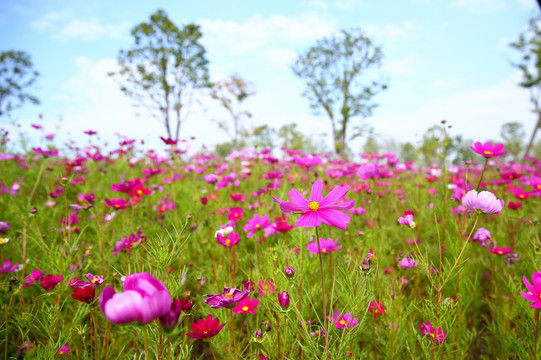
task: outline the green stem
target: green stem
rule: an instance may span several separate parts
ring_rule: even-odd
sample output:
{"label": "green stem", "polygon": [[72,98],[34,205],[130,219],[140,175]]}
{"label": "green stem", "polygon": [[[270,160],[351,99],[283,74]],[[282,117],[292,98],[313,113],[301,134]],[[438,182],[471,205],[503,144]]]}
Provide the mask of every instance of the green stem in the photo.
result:
{"label": "green stem", "polygon": [[327,357],[327,360],[330,360],[329,345],[328,322],[326,310],[325,286],[324,282],[323,267],[323,263],[322,259],[320,242],[319,240],[318,227],[316,227],[316,239],[318,246],[318,251],[320,263],[320,268],[322,288],[323,308],[324,318],[325,340],[325,345]]}

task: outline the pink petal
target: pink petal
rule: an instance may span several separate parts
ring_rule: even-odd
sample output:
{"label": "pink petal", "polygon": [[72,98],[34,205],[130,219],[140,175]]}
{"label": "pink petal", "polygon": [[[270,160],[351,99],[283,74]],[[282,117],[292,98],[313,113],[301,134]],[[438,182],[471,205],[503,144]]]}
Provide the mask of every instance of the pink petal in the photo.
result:
{"label": "pink petal", "polygon": [[316,201],[319,203],[323,202],[322,201],[322,193],[323,187],[322,182],[321,180],[317,180],[313,185],[311,191],[309,199],[311,201]]}
{"label": "pink petal", "polygon": [[295,226],[300,227],[316,227],[321,225],[322,221],[322,219],[319,214],[321,212],[310,211],[306,212],[300,216],[295,225]]}
{"label": "pink petal", "polygon": [[323,223],[328,225],[337,227],[345,230],[350,221],[350,217],[341,211],[339,210],[329,208],[325,208],[318,211]]}
{"label": "pink petal", "polygon": [[523,276],[523,280],[524,284],[530,293],[532,293],[532,294],[537,292],[535,288],[530,283],[525,276]]}
{"label": "pink petal", "polygon": [[538,272],[533,273],[532,277],[532,281],[533,285],[535,288],[537,293],[540,294],[541,294],[541,271],[536,271]]}
{"label": "pink petal", "polygon": [[519,293],[527,300],[535,303],[537,302],[541,302],[541,301],[540,297],[529,293],[521,292]]}
{"label": "pink petal", "polygon": [[288,193],[292,203],[297,206],[306,210],[308,210],[308,202],[297,189],[292,189]]}
{"label": "pink petal", "polygon": [[326,205],[335,204],[342,200],[345,195],[350,189],[349,185],[345,185],[347,186],[340,187],[340,186],[336,187],[319,202],[320,207],[322,207]]}
{"label": "pink petal", "polygon": [[350,201],[345,201],[345,202],[333,205],[332,204],[332,208],[337,208],[346,210],[349,209],[353,208],[355,205],[356,200],[348,200]]}

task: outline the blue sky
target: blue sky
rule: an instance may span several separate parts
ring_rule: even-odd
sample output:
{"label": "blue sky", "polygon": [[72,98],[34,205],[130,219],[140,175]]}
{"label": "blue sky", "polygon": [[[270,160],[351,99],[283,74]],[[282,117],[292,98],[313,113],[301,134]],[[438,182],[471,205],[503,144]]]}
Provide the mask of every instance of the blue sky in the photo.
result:
{"label": "blue sky", "polygon": [[[17,2],[0,0],[0,50],[16,49],[28,52],[32,57],[35,67],[41,74],[34,91],[43,103],[39,106],[27,105],[13,113],[13,118],[21,124],[24,131],[29,131],[29,124],[38,122],[37,114],[42,112],[44,125],[49,132],[58,131],[60,141],[68,136],[82,138],[83,130],[96,129],[105,139],[117,132],[153,143],[164,132],[157,120],[137,118],[129,100],[120,93],[118,84],[105,74],[115,70],[118,51],[131,47],[130,29],[140,22],[148,21],[149,15],[162,8],[178,26],[193,21],[201,26],[213,81],[235,73],[254,83],[257,94],[247,101],[246,107],[254,117],[244,125],[253,126],[267,124],[275,128],[295,121],[307,136],[331,132],[328,118],[311,115],[307,100],[302,97],[303,83],[293,75],[290,66],[298,51],[304,51],[318,39],[358,25],[383,49],[384,59],[379,74],[388,80],[389,89],[373,98],[380,105],[369,120],[380,139],[417,142],[427,128],[445,119],[453,126],[452,132],[476,140],[499,139],[500,126],[507,121],[521,121],[529,134],[536,120],[528,100],[528,92],[517,86],[521,74],[510,64],[518,55],[508,46],[526,27],[529,19],[539,13],[536,2],[532,0],[396,0],[379,1],[357,0],[243,1],[100,1],[22,0]],[[194,147],[225,141],[227,137],[210,119],[226,118],[227,114],[213,104],[209,98],[201,94],[181,132],[182,137],[196,136]],[[358,151],[364,139],[352,143],[353,150]]]}

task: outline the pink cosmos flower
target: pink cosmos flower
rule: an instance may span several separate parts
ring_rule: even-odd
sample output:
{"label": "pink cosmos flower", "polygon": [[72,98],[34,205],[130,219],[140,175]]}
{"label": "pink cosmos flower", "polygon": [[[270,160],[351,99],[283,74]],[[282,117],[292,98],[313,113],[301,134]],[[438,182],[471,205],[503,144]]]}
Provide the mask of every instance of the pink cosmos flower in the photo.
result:
{"label": "pink cosmos flower", "polygon": [[172,303],[172,299],[169,292],[163,283],[158,280],[148,273],[138,273],[128,276],[124,282],[124,293],[115,293],[114,287],[108,286],[101,292],[99,299],[99,303],[102,310],[107,319],[112,322],[118,324],[122,324],[137,321],[143,323],[147,323],[156,318],[164,316],[170,312]]}
{"label": "pink cosmos flower", "polygon": [[16,263],[13,265],[11,265],[11,260],[7,259],[3,261],[2,267],[0,267],[0,274],[4,274],[4,273],[16,271],[18,269],[19,265],[20,264]]}
{"label": "pink cosmos flower", "polygon": [[376,318],[382,315],[385,315],[386,309],[386,308],[381,302],[377,301],[375,302],[371,301],[369,305],[369,309],[368,310],[372,315],[372,317]]}
{"label": "pink cosmos flower", "polygon": [[338,329],[342,329],[348,327],[353,327],[357,325],[358,323],[358,319],[353,317],[350,313],[346,313],[342,316],[340,315],[340,311],[333,311],[333,316],[329,316],[329,320],[333,323],[335,323],[335,327]]}
{"label": "pink cosmos flower", "polygon": [[261,295],[265,295],[267,294],[272,295],[276,289],[272,280],[266,279],[268,280],[260,280],[258,284],[259,286],[259,288],[258,293]]}
{"label": "pink cosmos flower", "polygon": [[412,257],[408,255],[399,261],[396,262],[404,269],[409,269],[417,267],[418,263],[414,260],[413,261]]}
{"label": "pink cosmos flower", "polygon": [[505,155],[509,150],[503,150],[504,145],[500,143],[501,144],[493,145],[490,141],[483,144],[481,142],[477,142],[472,146],[469,147],[475,152],[481,155],[486,158],[490,158]]}
{"label": "pink cosmos flower", "polygon": [[497,199],[493,193],[486,191],[482,191],[478,194],[476,190],[469,190],[462,198],[462,202],[465,207],[471,210],[492,214],[499,214],[504,206],[504,201]]}
{"label": "pink cosmos flower", "polygon": [[321,180],[317,180],[312,187],[309,200],[306,200],[298,190],[293,189],[289,192],[290,202],[283,201],[273,197],[273,200],[279,204],[282,212],[303,212],[295,224],[298,227],[315,227],[320,226],[322,222],[328,225],[340,228],[345,230],[350,221],[350,217],[341,211],[351,209],[355,204],[355,200],[352,200],[339,203],[350,189],[349,185],[335,187],[326,197],[322,198],[322,190],[323,186]]}
{"label": "pink cosmos flower", "polygon": [[259,301],[257,298],[252,300],[249,299],[249,297],[246,297],[238,303],[237,306],[233,307],[232,310],[235,314],[245,314],[247,313],[256,314],[256,310],[255,309],[258,305]]}
{"label": "pink cosmos flower", "polygon": [[412,230],[416,225],[416,224],[413,219],[414,219],[414,214],[411,212],[406,211],[404,214],[404,216],[399,218],[398,221],[399,223],[407,226],[411,228]]}
{"label": "pink cosmos flower", "polygon": [[229,213],[227,214],[227,218],[232,221],[234,222],[238,222],[243,216],[243,208],[239,207],[233,207],[229,209]]}
{"label": "pink cosmos flower", "polygon": [[62,356],[60,355],[65,355],[69,353],[70,349],[71,348],[67,345],[65,345],[57,349],[57,351],[56,354]]}
{"label": "pink cosmos flower", "polygon": [[438,330],[434,329],[434,328],[430,322],[426,322],[428,323],[420,323],[419,326],[421,330],[424,335],[430,336],[441,343],[446,342],[446,338],[447,334],[443,332],[441,327],[438,327]]}
{"label": "pink cosmos flower", "polygon": [[526,287],[529,292],[528,293],[524,292],[519,292],[524,298],[532,303],[529,307],[534,308],[541,309],[541,271],[537,271],[532,274],[532,285],[524,275],[523,277],[523,281]]}
{"label": "pink cosmos flower", "polygon": [[512,249],[511,247],[499,247],[495,246],[491,248],[488,248],[488,251],[491,253],[501,256],[507,255],[511,253]]}
{"label": "pink cosmos flower", "polygon": [[248,231],[247,237],[249,238],[253,236],[257,230],[264,229],[268,228],[270,225],[269,218],[266,214],[261,217],[259,214],[254,214],[254,217],[248,221],[245,225],[243,229],[244,231]]}
{"label": "pink cosmos flower", "polygon": [[238,233],[230,232],[222,234],[221,232],[217,232],[216,235],[216,239],[219,244],[228,248],[231,248],[238,244],[241,241],[239,240],[240,234]]}
{"label": "pink cosmos flower", "polygon": [[[321,253],[324,253],[323,254],[339,250],[342,246],[343,245],[336,246],[338,239],[334,240],[330,238],[326,240],[322,238],[319,238],[319,244],[321,248]],[[309,243],[307,246],[307,250],[311,252],[311,253],[318,254],[319,252],[318,242],[313,242],[315,243]]]}

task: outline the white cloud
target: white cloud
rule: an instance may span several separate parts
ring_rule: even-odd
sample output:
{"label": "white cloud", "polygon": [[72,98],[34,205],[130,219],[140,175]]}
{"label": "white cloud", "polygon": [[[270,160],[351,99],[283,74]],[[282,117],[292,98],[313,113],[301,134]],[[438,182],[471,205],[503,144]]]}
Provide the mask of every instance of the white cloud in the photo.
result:
{"label": "white cloud", "polygon": [[465,10],[469,12],[479,13],[483,13],[499,11],[504,10],[508,2],[505,0],[455,0],[454,5]]}
{"label": "white cloud", "polygon": [[300,2],[300,6],[315,9],[325,10],[330,8],[334,8],[344,10],[350,10],[362,7],[364,1],[360,0],[332,0],[328,1],[322,0],[304,0]]}
{"label": "white cloud", "polygon": [[512,121],[518,121],[523,123],[528,131],[537,119],[531,111],[528,92],[516,85],[520,76],[515,75],[494,85],[484,88],[457,92],[451,95],[432,99],[425,99],[427,104],[412,112],[388,111],[393,107],[382,104],[381,111],[385,111],[385,115],[379,115],[377,109],[375,116],[370,120],[377,132],[401,141],[417,141],[430,126],[437,125],[442,120],[447,120],[449,125],[454,126],[451,130],[452,135],[461,134],[468,138],[478,141],[499,138],[499,132],[502,124]]}
{"label": "white cloud", "polygon": [[326,36],[335,31],[336,21],[331,18],[325,18],[315,15],[302,15],[298,17],[289,17],[278,15],[267,17],[256,14],[244,22],[221,20],[201,20],[200,24],[205,35],[203,41],[207,49],[211,49],[217,53],[228,56],[265,56],[264,51],[270,48],[276,53],[281,50],[286,53],[296,50],[300,45],[307,46],[317,39]]}
{"label": "white cloud", "polygon": [[382,69],[392,75],[400,75],[398,76],[415,74],[420,72],[426,64],[426,60],[418,55],[413,54],[400,58],[395,58],[388,60],[384,60],[382,67]]}
{"label": "white cloud", "polygon": [[32,22],[30,26],[39,31],[47,31],[51,33],[53,38],[64,40],[69,39],[94,40],[107,38],[112,39],[119,39],[125,37],[129,32],[130,25],[125,22],[117,24],[105,24],[99,19],[95,17],[89,18],[74,18],[74,15],[68,11],[52,12],[46,14],[42,17]]}

